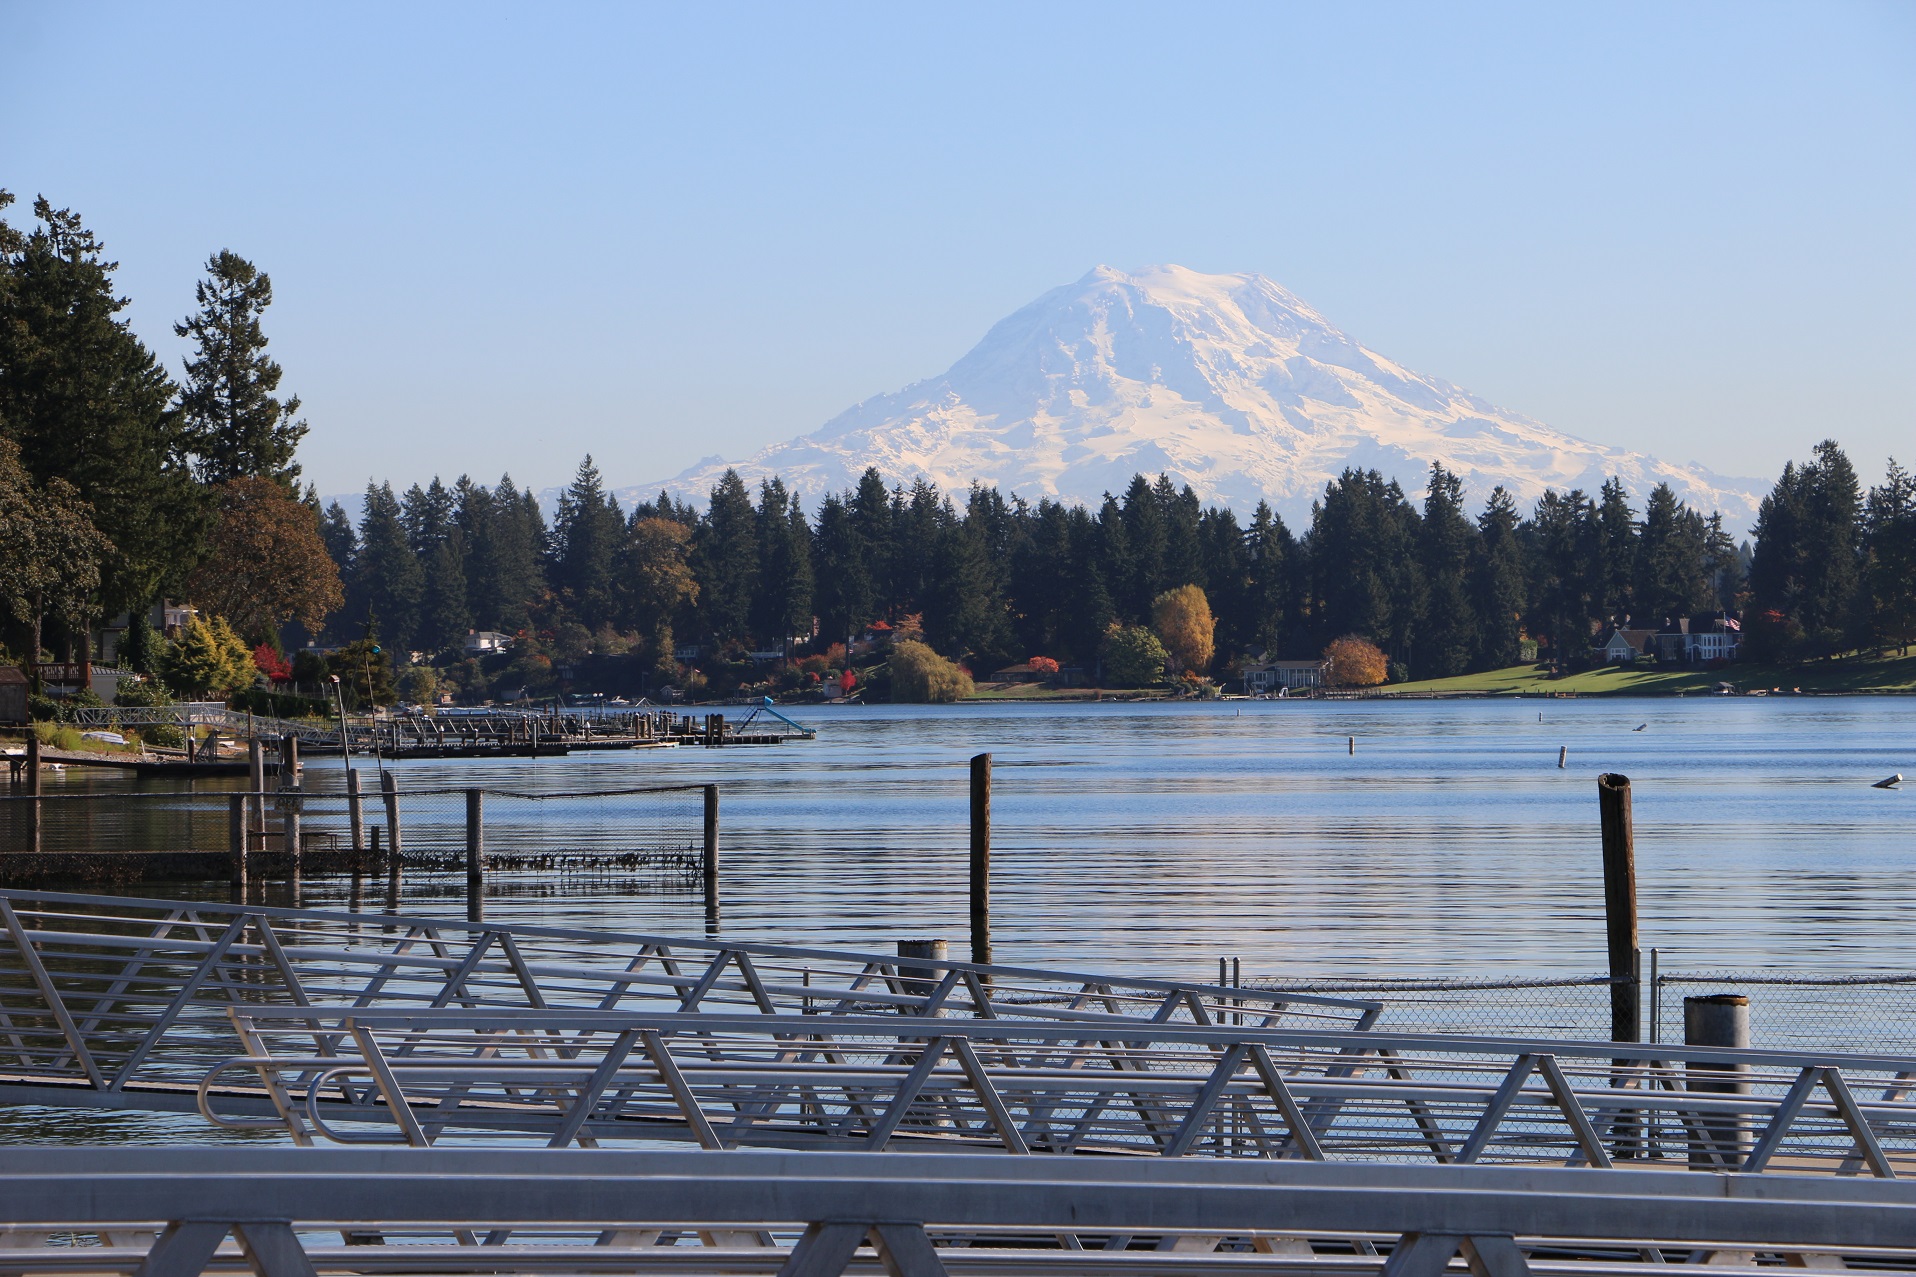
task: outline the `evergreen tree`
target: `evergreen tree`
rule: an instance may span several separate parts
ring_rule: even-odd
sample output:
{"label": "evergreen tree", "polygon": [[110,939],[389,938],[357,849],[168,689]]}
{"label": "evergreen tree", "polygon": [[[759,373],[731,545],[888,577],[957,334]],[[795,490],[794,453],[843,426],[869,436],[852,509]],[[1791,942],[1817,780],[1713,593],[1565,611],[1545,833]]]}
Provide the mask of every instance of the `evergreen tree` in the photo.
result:
{"label": "evergreen tree", "polygon": [[1120,610],[1131,624],[1148,625],[1153,601],[1169,585],[1167,565],[1169,543],[1164,496],[1168,495],[1169,481],[1161,481],[1167,493],[1161,494],[1139,473],[1127,489],[1122,505],[1126,547],[1129,552],[1129,576],[1121,580]]}
{"label": "evergreen tree", "polygon": [[455,498],[436,475],[425,490],[414,484],[401,499],[401,520],[414,553],[423,560],[429,557],[435,548],[455,530]]}
{"label": "evergreen tree", "polygon": [[1246,608],[1248,623],[1245,650],[1260,649],[1277,654],[1292,622],[1300,618],[1293,616],[1293,588],[1298,550],[1295,540],[1282,520],[1265,501],[1258,502],[1246,544],[1248,575]]}
{"label": "evergreen tree", "polygon": [[759,643],[782,650],[793,635],[809,634],[812,617],[813,571],[811,557],[811,534],[798,501],[789,496],[781,479],[763,480],[754,528],[758,554],[758,587],[749,610],[751,628]]}
{"label": "evergreen tree", "polygon": [[1476,654],[1480,640],[1478,621],[1469,591],[1469,570],[1478,550],[1476,529],[1464,514],[1462,481],[1433,461],[1420,529],[1419,556],[1428,598],[1425,616],[1416,641],[1413,675],[1419,678],[1442,678],[1464,673]]}
{"label": "evergreen tree", "polygon": [[701,587],[700,609],[707,635],[717,644],[744,639],[748,633],[752,601],[758,586],[757,516],[745,486],[735,470],[728,469],[711,492],[707,513],[695,539],[694,570]]}
{"label": "evergreen tree", "polygon": [[1518,535],[1520,520],[1513,497],[1501,485],[1495,488],[1478,520],[1479,550],[1472,570],[1472,601],[1478,624],[1478,647],[1475,665],[1477,669],[1501,669],[1521,661],[1520,640],[1526,593],[1523,550]]}
{"label": "evergreen tree", "polygon": [[420,627],[420,605],[424,582],[422,568],[408,540],[401,516],[401,507],[389,484],[368,485],[359,533],[359,549],[354,568],[355,601],[380,619],[391,647],[398,652],[409,651]]}
{"label": "evergreen tree", "polygon": [[207,277],[195,286],[198,311],[173,327],[177,336],[192,338],[195,350],[185,360],[186,377],[178,400],[198,473],[203,482],[215,484],[238,478],[270,478],[292,487],[300,471],[292,457],[309,427],[297,418],[300,401],[295,395],[282,402],[275,397],[283,369],[264,352],[268,343],[259,320],[272,299],[271,279],[244,258],[224,249],[207,260]]}
{"label": "evergreen tree", "polygon": [[1709,528],[1701,516],[1679,501],[1667,483],[1658,483],[1649,496],[1637,548],[1633,612],[1644,625],[1653,625],[1710,607],[1715,597],[1711,585]]}
{"label": "evergreen tree", "polygon": [[[1603,483],[1593,517],[1585,528],[1586,576],[1597,620],[1621,624],[1630,614],[1637,557],[1635,516],[1620,480],[1613,477]],[[1653,622],[1649,616],[1633,618],[1646,625]]]}
{"label": "evergreen tree", "polygon": [[1379,472],[1348,469],[1327,486],[1324,499],[1314,504],[1309,550],[1317,643],[1320,647],[1339,635],[1355,634],[1373,639],[1395,660],[1407,659],[1413,635],[1424,610],[1425,589],[1416,558],[1418,516],[1394,481],[1386,481]]}
{"label": "evergreen tree", "polygon": [[614,573],[626,534],[626,522],[615,499],[604,490],[602,477],[588,455],[581,464],[571,485],[562,493],[552,532],[551,579],[576,619],[590,630],[608,623],[620,611],[619,586]]}
{"label": "evergreen tree", "polygon": [[1198,577],[1215,617],[1214,641],[1218,655],[1229,658],[1256,648],[1256,624],[1251,605],[1249,569],[1246,553],[1246,534],[1229,508],[1216,508],[1203,511],[1196,526],[1199,555]]}
{"label": "evergreen tree", "polygon": [[1579,488],[1563,495],[1547,489],[1520,531],[1531,573],[1530,632],[1549,645],[1550,660],[1567,669],[1585,660],[1593,637],[1593,594],[1588,566],[1595,519],[1594,506]]}
{"label": "evergreen tree", "polygon": [[868,467],[861,475],[857,485],[847,502],[852,527],[862,547],[862,563],[871,591],[871,604],[875,615],[882,616],[892,609],[896,599],[895,573],[892,558],[892,498],[876,468]]}
{"label": "evergreen tree", "polygon": [[849,494],[844,498],[828,494],[821,505],[814,540],[817,607],[823,636],[831,642],[848,638],[876,617],[873,585],[866,558],[867,548],[853,521]]}
{"label": "evergreen tree", "polygon": [[493,491],[489,536],[489,575],[497,629],[511,634],[529,629],[534,615],[545,607],[548,589],[543,554],[548,531],[536,498],[530,489],[516,490],[508,474]]}
{"label": "evergreen tree", "polygon": [[1853,468],[1833,440],[1817,445],[1815,460],[1800,466],[1791,461],[1759,509],[1755,548],[1749,575],[1758,654],[1774,659],[1831,654],[1839,650],[1854,619],[1861,579],[1859,486]]}
{"label": "evergreen tree", "polygon": [[328,506],[320,520],[320,535],[328,554],[343,579],[349,579],[357,549],[358,539],[349,516],[337,500]]}
{"label": "evergreen tree", "polygon": [[[43,197],[34,204],[39,226],[25,234],[0,221],[0,434],[18,444],[22,465],[43,490],[55,479],[66,480],[92,509],[92,522],[108,543],[92,615],[145,608],[166,585],[179,582],[196,557],[209,509],[186,464],[186,443],[179,414],[171,408],[175,387],[118,314],[128,303],[113,292],[114,263],[104,260],[102,246],[71,211],[54,209]],[[0,210],[12,203],[12,195],[0,190]]]}
{"label": "evergreen tree", "polygon": [[1870,490],[1866,506],[1867,552],[1865,572],[1869,632],[1876,641],[1897,646],[1905,655],[1916,638],[1916,478],[1890,458],[1884,483]]}
{"label": "evergreen tree", "polygon": [[466,592],[466,576],[462,550],[463,538],[455,533],[440,540],[424,560],[421,605],[420,645],[428,652],[458,651],[471,625],[471,615]]}

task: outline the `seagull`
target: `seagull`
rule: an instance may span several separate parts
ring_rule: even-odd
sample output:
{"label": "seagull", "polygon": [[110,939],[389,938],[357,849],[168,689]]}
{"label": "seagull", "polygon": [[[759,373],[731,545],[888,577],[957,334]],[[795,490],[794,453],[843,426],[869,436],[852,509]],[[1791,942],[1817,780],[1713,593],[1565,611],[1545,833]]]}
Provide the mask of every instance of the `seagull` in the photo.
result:
{"label": "seagull", "polygon": [[1646,724],[1641,724],[1631,730],[1639,732],[1646,730],[1647,726],[1647,722]]}

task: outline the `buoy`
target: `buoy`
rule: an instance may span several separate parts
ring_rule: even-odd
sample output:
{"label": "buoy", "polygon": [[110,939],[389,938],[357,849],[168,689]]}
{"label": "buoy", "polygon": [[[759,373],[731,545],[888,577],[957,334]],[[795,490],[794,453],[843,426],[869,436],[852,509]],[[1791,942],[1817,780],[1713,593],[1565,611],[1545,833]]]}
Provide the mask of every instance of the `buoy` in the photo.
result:
{"label": "buoy", "polygon": [[1889,789],[1897,787],[1903,781],[1903,775],[1897,773],[1873,784],[1872,787],[1882,789]]}

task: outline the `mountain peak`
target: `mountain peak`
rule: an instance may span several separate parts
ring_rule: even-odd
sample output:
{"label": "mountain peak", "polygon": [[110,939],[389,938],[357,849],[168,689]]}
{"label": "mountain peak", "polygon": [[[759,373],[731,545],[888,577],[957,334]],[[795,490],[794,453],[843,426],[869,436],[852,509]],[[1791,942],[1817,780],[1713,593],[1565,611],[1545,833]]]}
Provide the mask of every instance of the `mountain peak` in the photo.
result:
{"label": "mountain peak", "polygon": [[[924,477],[951,491],[979,481],[1034,499],[1047,496],[1094,505],[1138,473],[1166,473],[1205,499],[1245,510],[1266,499],[1297,525],[1327,481],[1347,467],[1378,470],[1418,493],[1433,460],[1463,477],[1474,505],[1500,483],[1526,503],[1548,488],[1593,490],[1614,474],[1640,499],[1658,482],[1669,482],[1681,498],[1741,525],[1753,517],[1759,485],[1583,441],[1501,409],[1446,381],[1414,373],[1367,349],[1281,285],[1259,274],[1210,274],[1165,263],[1127,272],[1102,264],[999,321],[943,375],[858,404],[808,436],[769,447],[735,467],[748,482],[776,474],[809,499],[851,486],[868,465],[896,484]],[[726,467],[702,462],[661,486],[679,495],[702,499]]]}

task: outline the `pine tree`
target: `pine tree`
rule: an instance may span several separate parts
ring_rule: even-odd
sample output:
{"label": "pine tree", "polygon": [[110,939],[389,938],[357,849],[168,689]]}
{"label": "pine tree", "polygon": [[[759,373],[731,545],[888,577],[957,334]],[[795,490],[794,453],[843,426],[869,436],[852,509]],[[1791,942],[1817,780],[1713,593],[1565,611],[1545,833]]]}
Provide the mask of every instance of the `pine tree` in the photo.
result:
{"label": "pine tree", "polygon": [[[0,433],[19,445],[21,464],[42,489],[56,478],[72,484],[77,498],[91,506],[94,525],[109,543],[92,614],[144,609],[166,584],[179,581],[194,560],[208,514],[207,503],[184,463],[185,443],[179,414],[171,408],[175,387],[119,314],[128,302],[114,294],[113,276],[118,264],[104,260],[103,247],[70,210],[55,210],[43,197],[34,204],[39,226],[25,234],[0,221]],[[12,195],[0,190],[0,210],[12,203]]]}
{"label": "pine tree", "polygon": [[1247,538],[1248,575],[1247,602],[1249,625],[1246,647],[1273,653],[1280,649],[1293,617],[1293,585],[1298,550],[1295,540],[1284,523],[1265,501],[1258,502]]}
{"label": "pine tree", "polygon": [[1501,486],[1495,487],[1478,521],[1479,551],[1472,569],[1472,603],[1479,624],[1476,669],[1502,669],[1521,661],[1520,639],[1526,596],[1523,549],[1518,537],[1519,517],[1513,497]]}
{"label": "pine tree", "polygon": [[1164,496],[1170,496],[1168,480],[1159,480],[1167,491],[1162,495],[1139,473],[1127,489],[1122,506],[1126,545],[1129,552],[1129,576],[1121,581],[1121,610],[1128,622],[1148,625],[1153,599],[1173,583],[1168,580],[1167,563],[1169,545]]}
{"label": "pine tree", "polygon": [[1679,501],[1667,483],[1659,483],[1649,495],[1637,548],[1633,611],[1644,624],[1654,624],[1710,607],[1715,597],[1711,587],[1709,527],[1701,516]]}
{"label": "pine tree", "polygon": [[848,498],[848,511],[854,533],[859,537],[862,548],[862,562],[871,588],[871,605],[874,615],[882,616],[893,609],[896,599],[896,575],[892,557],[892,500],[878,471],[870,466],[861,475],[855,490]]}
{"label": "pine tree", "polygon": [[204,482],[215,484],[242,477],[269,478],[291,486],[301,471],[292,458],[309,428],[297,417],[301,402],[295,395],[282,402],[275,397],[283,371],[265,352],[268,343],[259,320],[272,298],[270,277],[230,250],[222,250],[207,260],[207,277],[196,285],[197,312],[174,326],[175,334],[194,341],[194,352],[185,361],[186,376],[179,400],[198,474]]}
{"label": "pine tree", "polygon": [[775,478],[762,482],[755,529],[759,557],[758,570],[759,587],[750,610],[752,632],[761,644],[782,650],[790,637],[810,632],[812,616],[813,571],[811,557],[811,534],[798,501],[789,496],[782,481]]}
{"label": "pine tree", "polygon": [[[1621,623],[1630,612],[1637,557],[1635,516],[1620,480],[1612,477],[1602,485],[1593,518],[1586,528],[1586,572],[1596,620]],[[1652,618],[1645,616],[1634,619],[1647,623]]]}
{"label": "pine tree", "polygon": [[848,495],[844,498],[828,494],[821,504],[813,544],[817,606],[823,637],[833,641],[847,638],[875,618],[874,592],[866,560],[866,547],[853,522]]}

